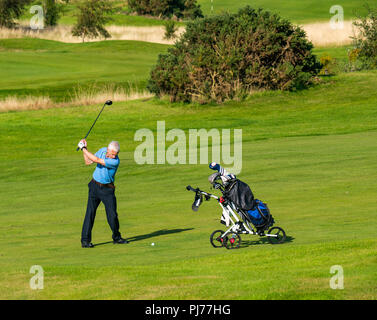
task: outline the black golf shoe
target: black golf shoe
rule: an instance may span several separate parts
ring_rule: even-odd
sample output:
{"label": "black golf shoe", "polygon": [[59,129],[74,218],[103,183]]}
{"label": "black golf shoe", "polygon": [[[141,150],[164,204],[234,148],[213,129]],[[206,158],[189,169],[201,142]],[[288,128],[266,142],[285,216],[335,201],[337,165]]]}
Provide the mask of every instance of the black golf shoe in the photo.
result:
{"label": "black golf shoe", "polygon": [[120,238],[116,240],[113,240],[113,244],[126,244],[130,242],[125,239],[121,238]]}
{"label": "black golf shoe", "polygon": [[95,246],[90,242],[82,242],[82,248],[92,248]]}

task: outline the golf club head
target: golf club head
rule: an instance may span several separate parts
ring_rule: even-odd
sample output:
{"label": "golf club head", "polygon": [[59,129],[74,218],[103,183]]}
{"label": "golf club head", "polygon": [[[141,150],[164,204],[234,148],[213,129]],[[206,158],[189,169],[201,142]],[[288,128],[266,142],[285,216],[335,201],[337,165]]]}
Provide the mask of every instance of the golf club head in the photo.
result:
{"label": "golf club head", "polygon": [[113,102],[110,100],[109,100],[104,103],[107,105],[112,105]]}

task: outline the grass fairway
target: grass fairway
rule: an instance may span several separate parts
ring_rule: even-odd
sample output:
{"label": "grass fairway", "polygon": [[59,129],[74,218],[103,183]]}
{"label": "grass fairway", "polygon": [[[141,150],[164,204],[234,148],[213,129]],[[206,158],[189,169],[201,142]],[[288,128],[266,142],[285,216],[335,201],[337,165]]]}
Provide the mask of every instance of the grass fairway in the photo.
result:
{"label": "grass fairway", "polygon": [[16,96],[48,96],[55,102],[65,101],[73,96],[78,87],[82,90],[96,86],[100,88],[107,85],[144,89],[151,67],[156,63],[157,55],[167,49],[166,45],[155,44],[133,41],[107,41],[73,44],[47,40],[24,38],[26,39],[12,39],[0,40],[0,99],[9,95]]}
{"label": "grass fairway", "polygon": [[[144,90],[152,66],[156,63],[158,54],[166,52],[168,47],[167,45],[133,41],[106,41],[72,44],[48,40],[25,38],[23,39],[6,39],[0,40],[0,101],[9,96],[23,97],[28,96],[41,96],[50,97],[53,102],[60,102],[70,100],[78,92],[95,87],[101,88],[108,86],[121,87],[126,89],[130,87]],[[339,47],[337,48],[319,48],[314,51],[319,57],[324,54],[328,54],[340,60],[347,60],[347,47]]]}
{"label": "grass fairway", "polygon": [[335,3],[324,0],[311,1],[289,0],[284,1],[270,0],[240,0],[236,2],[231,0],[198,0],[198,2],[201,6],[204,14],[219,13],[222,11],[236,12],[240,8],[244,7],[248,5],[255,8],[262,8],[281,15],[283,17],[295,23],[305,23],[319,21],[329,21],[333,14],[330,14],[330,8],[335,4],[343,7],[344,17],[346,20],[354,18],[357,14],[364,13],[365,9],[363,6],[366,1],[356,0],[342,0]]}
{"label": "grass fairway", "polygon": [[[94,249],[81,249],[80,236],[87,198],[87,187],[93,168],[84,166],[81,154],[75,151],[77,142],[85,133],[99,111],[99,106],[93,106],[35,111],[0,113],[0,141],[3,151],[0,157],[0,178],[2,185],[0,215],[0,299],[376,299],[376,249],[375,226],[377,222],[376,210],[377,102],[377,71],[343,74],[330,78],[317,87],[295,93],[268,92],[255,95],[243,103],[233,102],[220,106],[174,105],[156,100],[116,103],[105,111],[88,139],[89,150],[95,151],[114,138],[121,142],[121,164],[116,178],[118,206],[122,234],[131,240],[129,245],[113,246],[103,207],[99,207],[93,233]],[[242,248],[237,250],[213,249],[208,241],[212,230],[221,229],[219,206],[213,201],[205,202],[197,213],[190,211],[194,195],[184,190],[187,184],[209,190],[207,178],[211,172],[206,165],[137,165],[134,160],[134,151],[139,142],[134,141],[134,133],[141,128],[156,129],[156,121],[166,121],[166,130],[180,128],[187,133],[190,128],[238,128],[243,130],[243,168],[239,177],[251,186],[256,197],[268,203],[277,225],[285,229],[289,238],[286,243],[274,246],[254,236],[243,236]],[[44,272],[44,290],[31,290],[29,285],[31,265],[42,265]],[[329,287],[332,265],[342,265],[344,272],[344,290],[334,290]]]}
{"label": "grass fairway", "polygon": [[[248,5],[255,8],[262,8],[281,15],[282,17],[290,20],[295,23],[306,23],[320,21],[329,21],[334,14],[330,14],[330,8],[334,5],[338,5],[342,6],[344,13],[344,19],[349,20],[355,18],[357,14],[364,14],[366,9],[362,6],[367,2],[372,5],[372,1],[356,0],[341,0],[335,3],[330,3],[326,0],[308,0],[304,1],[296,0],[288,0],[284,1],[276,0],[198,0],[198,4],[200,5],[204,15],[217,14],[221,12],[226,11],[233,13],[238,11],[239,9]],[[112,16],[111,14],[112,21],[108,23],[109,25],[130,26],[149,26],[164,25],[165,20],[151,17],[139,16],[133,15],[128,13],[128,9],[124,1],[114,1],[116,10]],[[78,11],[75,3],[72,3],[65,6],[65,12],[59,21],[59,24],[68,25],[72,25],[76,23],[77,19],[76,15]],[[29,21],[33,15],[26,11],[22,18],[23,21]],[[185,24],[185,22],[178,22],[179,26]]]}

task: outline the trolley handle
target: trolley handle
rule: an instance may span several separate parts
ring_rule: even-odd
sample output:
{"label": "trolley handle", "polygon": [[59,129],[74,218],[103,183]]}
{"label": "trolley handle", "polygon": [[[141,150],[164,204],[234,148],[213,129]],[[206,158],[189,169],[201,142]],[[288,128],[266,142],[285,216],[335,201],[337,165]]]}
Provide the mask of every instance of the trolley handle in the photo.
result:
{"label": "trolley handle", "polygon": [[219,199],[218,197],[214,195],[203,191],[198,188],[195,189],[193,188],[189,185],[185,187],[188,191],[192,191],[196,193],[199,193],[205,196],[206,196],[206,200],[209,200],[209,198]]}
{"label": "trolley handle", "polygon": [[189,184],[187,187],[186,185],[186,189],[189,191],[191,191],[196,192],[201,190],[197,189],[192,188]]}

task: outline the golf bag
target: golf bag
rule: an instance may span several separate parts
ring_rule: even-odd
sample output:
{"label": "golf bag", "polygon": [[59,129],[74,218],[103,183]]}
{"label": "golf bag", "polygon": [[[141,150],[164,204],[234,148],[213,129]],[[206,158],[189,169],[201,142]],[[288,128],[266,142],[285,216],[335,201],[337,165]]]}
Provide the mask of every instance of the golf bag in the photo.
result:
{"label": "golf bag", "polygon": [[226,185],[224,191],[224,196],[228,199],[235,204],[236,207],[245,211],[250,210],[254,207],[254,196],[249,186],[245,183],[238,179],[231,179]]}
{"label": "golf bag", "polygon": [[238,179],[231,179],[227,184],[224,189],[224,196],[234,204],[238,210],[242,212],[243,216],[255,226],[259,230],[264,230],[272,226],[274,222],[267,205],[260,200],[254,198],[254,196],[249,186],[245,183]]}
{"label": "golf bag", "polygon": [[274,220],[268,208],[267,204],[257,199],[254,200],[255,205],[254,205],[253,209],[247,211],[247,216],[253,225],[259,230],[264,230],[270,227],[274,224]]}

